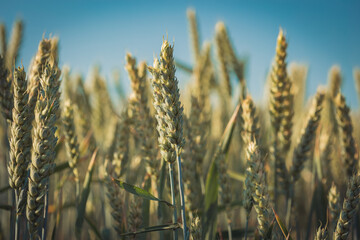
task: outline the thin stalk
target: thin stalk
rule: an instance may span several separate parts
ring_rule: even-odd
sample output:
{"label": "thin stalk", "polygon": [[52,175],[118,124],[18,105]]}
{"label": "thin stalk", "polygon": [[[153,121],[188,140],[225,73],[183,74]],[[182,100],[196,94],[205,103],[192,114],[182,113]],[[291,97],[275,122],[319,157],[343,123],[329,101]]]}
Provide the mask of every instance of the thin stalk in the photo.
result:
{"label": "thin stalk", "polygon": [[231,240],[232,240],[232,232],[231,221],[228,216],[228,215],[227,213],[228,222],[227,226],[228,230],[228,239]]}
{"label": "thin stalk", "polygon": [[47,227],[46,229],[47,224],[48,212],[48,196],[49,198],[48,193],[49,195],[48,190],[48,184],[46,187],[46,192],[44,202],[45,206],[44,204],[44,213],[43,218],[44,216],[44,221],[42,231],[42,238],[40,239],[44,240],[46,239]]}
{"label": "thin stalk", "polygon": [[[19,216],[20,215],[16,214],[15,225],[15,240],[21,239],[20,238],[20,221]],[[15,210],[17,213],[17,208],[19,200],[18,190],[15,190],[15,201],[16,205]]]}
{"label": "thin stalk", "polygon": [[249,214],[246,219],[245,233],[244,238],[246,240],[247,240],[248,225],[250,214]]}
{"label": "thin stalk", "polygon": [[13,190],[11,195],[12,199],[12,209],[10,213],[10,239],[15,239],[15,224],[16,208],[16,200],[15,195],[16,195],[14,191]]}
{"label": "thin stalk", "polygon": [[184,240],[188,240],[189,238],[189,236],[186,223],[185,203],[184,196],[184,190],[182,173],[181,160],[180,152],[179,151],[178,146],[176,146],[176,151],[178,167],[178,179],[180,194],[181,207],[181,211],[183,226],[183,232]]}
{"label": "thin stalk", "polygon": [[[160,179],[158,187],[158,195],[160,199],[163,199],[163,191],[165,183],[166,169],[166,165],[164,164],[162,164],[160,175]],[[163,206],[162,204],[158,204],[158,218],[159,224],[162,224],[163,222]],[[160,236],[160,240],[164,240],[164,235],[163,231],[161,231],[159,232]]]}
{"label": "thin stalk", "polygon": [[[170,184],[172,200],[172,203],[174,207],[173,216],[173,222],[174,224],[177,223],[177,213],[175,197],[174,186],[173,170],[173,166],[172,163],[169,163],[169,172]],[[174,240],[178,240],[178,234],[176,229],[175,228],[173,234]]]}

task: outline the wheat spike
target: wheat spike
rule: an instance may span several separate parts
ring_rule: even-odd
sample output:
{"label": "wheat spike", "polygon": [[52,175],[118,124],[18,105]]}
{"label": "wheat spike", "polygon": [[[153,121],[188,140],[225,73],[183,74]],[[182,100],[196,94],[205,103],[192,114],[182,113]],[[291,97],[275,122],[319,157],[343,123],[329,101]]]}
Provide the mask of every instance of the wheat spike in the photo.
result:
{"label": "wheat spike", "polygon": [[323,229],[321,226],[320,226],[317,231],[315,236],[314,240],[327,240],[329,239],[327,227],[326,225]]}
{"label": "wheat spike", "polygon": [[304,166],[304,163],[307,159],[316,136],[316,130],[319,124],[320,116],[322,108],[322,104],[324,99],[325,93],[321,91],[318,91],[313,101],[312,108],[311,108],[308,120],[306,126],[302,131],[301,137],[295,149],[293,154],[293,158],[292,162],[293,164],[290,170],[290,173],[294,183],[300,178],[300,173]]}
{"label": "wheat spike", "polygon": [[55,149],[57,141],[57,137],[55,135],[56,128],[55,123],[58,118],[59,98],[60,94],[59,90],[60,84],[59,78],[60,74],[60,70],[55,66],[53,67],[47,64],[40,79],[41,88],[35,110],[35,120],[32,157],[31,161],[30,170],[28,194],[26,215],[28,220],[29,230],[31,239],[38,239],[38,227],[43,225],[44,198],[46,194],[49,177],[54,167]]}
{"label": "wheat spike", "polygon": [[200,43],[199,34],[198,25],[196,17],[196,13],[194,9],[188,9],[187,11],[187,15],[189,23],[190,33],[192,49],[192,54],[193,52],[195,62],[199,59],[200,55]]}
{"label": "wheat spike", "polygon": [[30,154],[30,150],[26,146],[26,140],[31,133],[29,130],[31,122],[29,122],[28,117],[28,109],[27,104],[28,98],[28,94],[26,90],[27,87],[26,74],[23,67],[22,68],[18,67],[18,68],[14,70],[14,77],[13,81],[14,95],[13,121],[11,125],[9,140],[10,144],[10,161],[8,165],[9,179],[9,183],[12,188],[16,190],[17,195],[19,198],[20,190],[24,187],[27,176],[27,170],[29,162],[26,156]]}
{"label": "wheat spike", "polygon": [[4,59],[6,56],[6,52],[7,48],[6,43],[7,45],[6,38],[6,29],[4,23],[1,23],[0,26],[0,54]]}
{"label": "wheat spike", "polygon": [[218,22],[216,25],[216,34],[215,38],[217,54],[220,70],[221,84],[223,84],[225,91],[223,92],[229,96],[233,95],[232,94],[232,87],[231,85],[229,73],[227,67],[225,55],[225,45],[223,39],[223,33],[225,26],[223,22]]}
{"label": "wheat spike", "polygon": [[145,62],[141,62],[137,68],[136,63],[136,59],[134,58],[128,53],[126,56],[126,61],[127,63],[125,67],[127,69],[131,82],[131,86],[133,90],[133,93],[130,98],[129,102],[132,109],[134,121],[134,126],[141,148],[141,157],[147,164],[147,172],[153,177],[154,177],[156,180],[159,174],[158,168],[159,170],[160,162],[156,159],[157,152],[155,143],[154,138],[155,134],[154,129],[154,120],[150,114],[148,106],[146,76],[146,66]]}
{"label": "wheat spike", "polygon": [[338,124],[340,128],[340,133],[342,148],[342,159],[345,164],[345,169],[348,176],[352,176],[353,172],[357,171],[358,156],[359,158],[358,152],[357,145],[353,136],[353,126],[350,115],[350,109],[346,104],[344,96],[339,92],[335,100],[338,120]]}
{"label": "wheat spike", "polygon": [[[329,191],[328,198],[328,208],[330,213],[330,217],[332,225],[333,227],[337,223],[341,208],[340,201],[340,196],[339,192],[338,192],[335,184],[333,182],[332,185]],[[330,229],[333,230],[334,228],[334,227]]]}
{"label": "wheat spike", "polygon": [[185,189],[186,193],[185,198],[187,205],[193,218],[198,210],[201,206],[202,195],[201,192],[201,185],[199,175],[197,169],[197,164],[198,164],[196,156],[197,155],[196,151],[196,146],[194,134],[194,129],[189,119],[185,117],[184,122],[186,141],[187,143],[184,149],[183,156],[183,165],[184,174],[183,176]]}
{"label": "wheat spike", "polygon": [[197,216],[192,219],[190,230],[191,232],[191,240],[201,240],[202,234],[201,222],[199,217]]}
{"label": "wheat spike", "polygon": [[286,155],[291,143],[293,108],[293,96],[291,92],[291,83],[286,70],[287,42],[282,29],[280,29],[277,41],[275,60],[270,75],[270,101],[269,106],[271,126],[272,126],[274,135],[274,141],[272,147],[272,157],[274,158],[275,166],[275,192],[277,187],[277,182],[282,183],[282,187],[287,189],[288,181],[287,172],[285,162]]}
{"label": "wheat spike", "polygon": [[352,219],[355,214],[357,206],[358,206],[360,189],[360,175],[358,174],[354,174],[349,180],[346,194],[337,224],[337,227],[336,227],[334,239],[339,240],[346,240],[350,232],[350,228]]}
{"label": "wheat spike", "polygon": [[13,99],[13,95],[11,87],[12,83],[12,79],[9,75],[9,72],[6,67],[4,57],[0,56],[0,98],[2,110],[2,112],[4,116],[8,121],[12,121],[12,117]]}
{"label": "wheat spike", "polygon": [[22,39],[23,31],[23,23],[21,20],[17,20],[14,25],[9,43],[9,45],[6,49],[6,65],[8,69],[8,70],[12,71],[13,68],[16,60],[18,56],[19,51]]}

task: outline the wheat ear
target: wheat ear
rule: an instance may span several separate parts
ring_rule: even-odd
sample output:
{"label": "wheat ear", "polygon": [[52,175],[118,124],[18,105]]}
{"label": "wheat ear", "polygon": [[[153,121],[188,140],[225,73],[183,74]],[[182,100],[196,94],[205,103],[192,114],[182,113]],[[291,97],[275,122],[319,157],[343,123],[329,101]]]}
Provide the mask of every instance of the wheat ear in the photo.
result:
{"label": "wheat ear", "polygon": [[155,134],[153,126],[154,124],[153,118],[151,117],[150,112],[148,105],[147,92],[148,91],[146,81],[146,66],[145,62],[141,62],[137,68],[136,63],[136,59],[134,58],[128,53],[126,56],[126,63],[125,67],[128,72],[131,81],[131,85],[133,92],[129,100],[130,105],[132,108],[133,115],[135,128],[140,145],[141,157],[147,164],[147,172],[156,180],[158,177],[160,162],[156,159],[157,152],[155,143],[154,138]]}
{"label": "wheat ear", "polygon": [[0,56],[0,101],[2,109],[3,116],[9,121],[12,121],[12,117],[13,99],[13,95],[11,87],[12,83],[12,79],[9,75],[9,70],[7,69],[4,57]]}
{"label": "wheat ear", "polygon": [[349,177],[352,176],[353,172],[356,172],[358,167],[358,156],[359,158],[358,152],[357,145],[353,136],[353,126],[352,121],[350,115],[350,109],[347,105],[344,96],[340,93],[338,93],[335,100],[336,107],[337,113],[338,124],[340,129],[340,133],[342,148],[342,158],[345,164],[346,172]]}
{"label": "wheat ear", "polygon": [[290,170],[290,174],[292,177],[292,182],[295,183],[299,179],[301,170],[303,169],[304,163],[307,159],[313,145],[316,135],[316,130],[319,124],[321,113],[323,100],[324,100],[325,93],[321,91],[318,91],[313,101],[312,108],[311,106],[309,117],[306,126],[303,130],[299,141],[294,151],[293,156],[292,166]]}
{"label": "wheat ear", "polygon": [[[172,172],[172,165],[177,159],[178,167],[178,177],[180,194],[182,219],[183,221],[183,230],[184,238],[187,240],[189,234],[187,230],[186,221],[182,174],[180,154],[184,144],[182,124],[183,126],[183,108],[180,102],[180,95],[178,85],[178,81],[175,75],[175,67],[173,53],[173,46],[171,46],[167,40],[164,40],[161,48],[160,61],[156,60],[154,62],[154,67],[149,69],[153,76],[154,106],[157,112],[156,114],[156,118],[158,122],[157,128],[159,135],[159,144],[162,157],[165,161],[169,163],[170,179],[171,183],[173,181]],[[173,202],[175,205],[175,195],[172,190]],[[174,214],[176,215],[176,209],[174,209]],[[175,153],[176,157],[175,159],[173,153]],[[171,189],[174,190],[172,185]]]}
{"label": "wheat ear", "polygon": [[355,214],[357,206],[358,206],[360,189],[360,175],[358,174],[354,174],[349,180],[346,194],[337,224],[337,227],[336,227],[334,239],[339,240],[346,240],[350,232],[350,228],[352,219]]}
{"label": "wheat ear", "polygon": [[194,54],[194,58],[195,62],[199,59],[200,55],[200,43],[199,34],[198,25],[196,17],[196,13],[194,9],[188,9],[187,12],[187,17],[189,22],[190,34],[192,50],[193,50],[192,53]]}
{"label": "wheat ear", "polygon": [[6,65],[8,69],[8,70],[12,71],[13,68],[16,60],[17,59],[21,43],[23,34],[23,23],[21,20],[17,20],[14,25],[9,43],[9,45],[6,50]]}
{"label": "wheat ear", "polygon": [[29,231],[31,239],[38,239],[38,228],[43,225],[43,215],[46,215],[46,209],[44,209],[45,202],[45,198],[47,194],[47,188],[49,181],[49,177],[54,167],[55,151],[57,140],[55,133],[56,129],[55,124],[58,118],[59,100],[60,93],[59,91],[60,83],[59,79],[60,71],[56,66],[52,67],[50,65],[46,65],[41,78],[40,79],[41,89],[35,109],[35,120],[32,157],[31,161],[30,170],[28,194],[26,215],[28,220]]}
{"label": "wheat ear", "polygon": [[340,196],[339,192],[338,192],[335,184],[333,182],[332,185],[329,191],[328,198],[328,208],[330,213],[331,225],[331,231],[333,231],[336,226],[341,209],[340,200]]}
{"label": "wheat ear", "polygon": [[1,23],[0,26],[0,55],[5,58],[6,56],[6,52],[7,48],[6,43],[7,45],[6,36],[6,29],[4,23]]}
{"label": "wheat ear", "polygon": [[73,172],[75,178],[76,186],[76,193],[77,201],[80,195],[80,189],[79,174],[77,166],[80,154],[79,151],[79,146],[77,138],[76,133],[74,122],[74,114],[72,105],[70,100],[66,100],[64,106],[63,117],[62,115],[65,136],[66,138],[66,142],[67,152],[69,156],[69,165]]}

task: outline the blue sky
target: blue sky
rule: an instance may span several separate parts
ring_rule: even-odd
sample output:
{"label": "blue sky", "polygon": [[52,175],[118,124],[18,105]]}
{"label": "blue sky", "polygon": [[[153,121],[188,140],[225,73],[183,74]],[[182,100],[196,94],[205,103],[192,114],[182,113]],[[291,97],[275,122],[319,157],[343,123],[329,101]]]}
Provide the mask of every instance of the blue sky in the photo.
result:
{"label": "blue sky", "polygon": [[[220,20],[226,23],[234,45],[239,55],[248,57],[247,78],[250,93],[257,99],[261,98],[266,75],[274,55],[277,34],[280,26],[285,30],[289,41],[288,54],[288,62],[295,61],[309,65],[309,70],[307,91],[308,95],[313,94],[319,84],[326,84],[329,68],[334,64],[340,64],[344,78],[342,91],[346,95],[348,103],[354,107],[358,106],[352,71],[355,66],[360,66],[360,1],[272,1],[266,0],[256,1],[101,1],[6,1],[0,10],[0,21],[4,21],[9,31],[15,18],[22,18],[25,22],[25,37],[20,55],[26,67],[32,58],[43,35],[47,36],[51,33],[60,37],[60,63],[70,65],[73,72],[79,72],[85,75],[94,64],[99,64],[103,74],[110,78],[113,69],[120,69],[123,82],[128,86],[127,77],[124,68],[125,54],[128,50],[140,60],[145,60],[151,65],[154,56],[158,54],[164,35],[175,42],[175,58],[187,62],[192,63],[190,49],[186,10],[189,6],[196,10],[200,26],[201,40],[212,40],[216,22]],[[179,80],[182,84],[188,80],[186,75],[178,73]]]}

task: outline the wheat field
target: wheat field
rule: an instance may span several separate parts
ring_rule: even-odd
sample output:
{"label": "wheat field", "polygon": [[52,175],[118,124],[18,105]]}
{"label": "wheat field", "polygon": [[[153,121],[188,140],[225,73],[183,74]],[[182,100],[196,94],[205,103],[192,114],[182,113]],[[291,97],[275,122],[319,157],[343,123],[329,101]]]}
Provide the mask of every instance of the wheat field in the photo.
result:
{"label": "wheat field", "polygon": [[[70,66],[59,66],[59,46],[62,37],[43,37],[29,66],[23,66],[19,54],[24,33],[24,23],[20,20],[15,22],[9,38],[4,24],[0,25],[0,105],[1,109],[0,134],[1,163],[0,174],[0,239],[189,239],[360,239],[360,216],[359,211],[360,183],[358,143],[360,139],[359,110],[350,108],[342,91],[342,71],[336,64],[329,70],[327,86],[319,86],[314,96],[307,99],[305,95],[308,66],[287,61],[288,36],[281,27],[277,39],[272,39],[274,58],[268,73],[262,101],[254,100],[247,86],[246,71],[247,60],[239,57],[232,42],[231,31],[223,21],[214,25],[215,35],[208,41],[200,42],[198,22],[195,10],[189,8],[187,15],[193,62],[192,66],[177,61],[174,52],[176,45],[163,36],[159,36],[157,55],[152,63],[145,62],[128,52],[124,57],[126,62],[124,66],[132,91],[122,95],[119,79],[115,79],[117,99],[109,90],[106,79],[97,66],[91,70],[87,82],[81,75],[73,74]],[[354,68],[353,79],[360,100],[360,68]],[[179,72],[191,79],[180,89],[177,76]]]}

